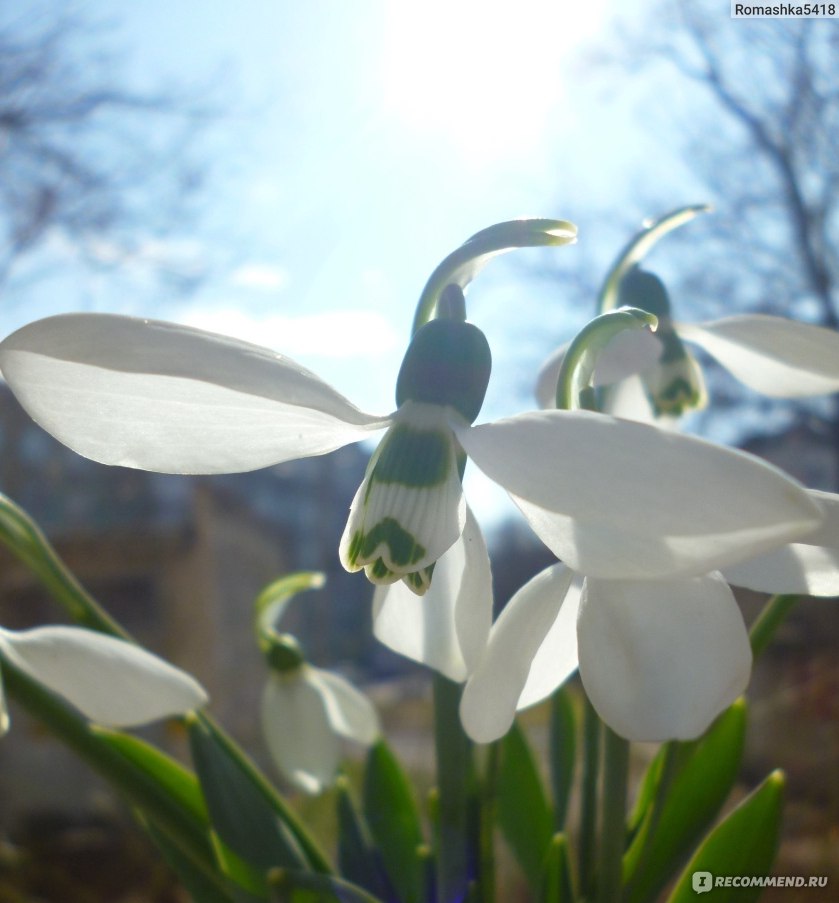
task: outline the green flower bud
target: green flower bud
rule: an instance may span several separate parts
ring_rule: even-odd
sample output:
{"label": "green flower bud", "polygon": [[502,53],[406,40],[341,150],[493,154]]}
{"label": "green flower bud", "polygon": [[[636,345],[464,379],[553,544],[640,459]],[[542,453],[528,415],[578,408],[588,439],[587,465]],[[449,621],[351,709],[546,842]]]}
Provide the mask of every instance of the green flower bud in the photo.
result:
{"label": "green flower bud", "polygon": [[417,331],[408,348],[397,379],[396,396],[397,406],[401,407],[407,400],[454,407],[470,424],[476,419],[484,400],[491,369],[491,353],[484,334],[472,324],[455,320],[438,318],[430,321]]}
{"label": "green flower bud", "polygon": [[293,671],[301,667],[305,662],[302,649],[297,639],[293,636],[286,633],[282,634],[265,631],[261,637],[261,643],[266,662],[273,671],[284,673]]}
{"label": "green flower bud", "polygon": [[668,294],[665,287],[659,278],[653,274],[640,269],[636,264],[631,267],[621,280],[618,290],[617,307],[627,306],[645,310],[653,314],[661,321],[669,320],[671,308]]}

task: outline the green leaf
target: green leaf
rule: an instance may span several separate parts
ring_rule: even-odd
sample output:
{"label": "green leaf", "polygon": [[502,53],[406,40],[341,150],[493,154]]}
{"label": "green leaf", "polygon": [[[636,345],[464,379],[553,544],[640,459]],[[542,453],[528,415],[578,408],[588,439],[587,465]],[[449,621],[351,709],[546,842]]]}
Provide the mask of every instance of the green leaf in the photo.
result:
{"label": "green leaf", "polygon": [[198,719],[189,720],[189,732],[192,755],[207,805],[213,827],[219,838],[235,855],[259,870],[266,871],[272,867],[307,868],[306,858],[265,788],[255,780],[252,772],[244,767],[239,757]]}
{"label": "green leaf", "polygon": [[412,329],[412,336],[431,318],[440,295],[447,285],[455,284],[464,289],[489,260],[501,254],[518,248],[544,246],[557,246],[572,243],[576,240],[577,229],[571,222],[559,220],[533,218],[516,220],[495,224],[477,233],[444,259],[433,272],[425,286],[419,300]]}
{"label": "green leaf", "polygon": [[381,851],[386,870],[403,903],[420,903],[424,898],[425,868],[418,855],[418,850],[424,843],[417,806],[409,782],[394,755],[383,739],[370,748],[367,759],[363,792],[363,811],[375,843]]}
{"label": "green leaf", "polygon": [[270,900],[274,903],[334,903],[381,903],[380,899],[348,881],[329,875],[285,869],[276,869],[269,874]]}
{"label": "green leaf", "polygon": [[[759,878],[769,875],[776,854],[780,833],[785,779],[782,772],[776,771],[769,775],[763,783],[734,809],[709,835],[686,867],[667,903],[694,903],[700,896],[694,888],[694,883],[703,880],[693,876],[698,872],[710,873],[714,881],[714,887],[707,898],[710,903],[747,903],[758,899],[762,892],[762,887],[741,885],[742,879]],[[730,886],[717,886],[717,880],[731,878]]]}
{"label": "green leaf", "polygon": [[126,639],[128,635],[98,604],[84,589],[55,551],[38,526],[26,512],[7,497],[0,493],[0,541],[25,565],[35,574],[42,584],[78,624]]}
{"label": "green leaf", "polygon": [[518,724],[514,723],[513,727],[501,741],[501,752],[497,784],[498,806],[497,811],[499,825],[511,849],[532,885],[537,886],[540,879],[545,858],[552,836],[552,817],[535,761],[524,734]]}
{"label": "green leaf", "polygon": [[479,858],[479,845],[478,792],[472,742],[465,733],[460,721],[459,708],[462,691],[462,686],[436,673],[433,680],[434,705],[434,732],[437,773],[437,794],[434,816],[438,896],[444,900],[464,900],[471,880],[475,879],[475,865]]}
{"label": "green leaf", "polygon": [[351,882],[378,896],[390,898],[389,880],[383,866],[381,853],[374,845],[367,825],[352,799],[348,781],[342,777],[337,780],[338,865],[341,875]]}
{"label": "green leaf", "polygon": [[217,880],[213,880],[202,870],[196,867],[194,862],[182,852],[178,846],[165,834],[150,823],[146,823],[146,831],[160,851],[165,861],[176,874],[194,902],[195,903],[235,903],[235,898],[219,884],[225,880],[220,873]]}
{"label": "green leaf", "polygon": [[542,903],[573,903],[575,898],[573,888],[567,838],[565,834],[557,833],[551,840],[545,860],[539,892],[536,899]]}
{"label": "green leaf", "polygon": [[562,831],[565,825],[574,776],[576,752],[576,722],[572,697],[567,687],[563,686],[552,696],[549,743],[549,766],[554,808],[553,826],[555,831]]}
{"label": "green leaf", "polygon": [[[624,859],[625,900],[629,903],[640,903],[654,899],[713,821],[734,785],[742,759],[747,713],[745,700],[740,699],[727,709],[698,742],[676,744],[668,751],[661,751],[649,768],[656,776],[647,776],[642,783],[645,810],[642,815],[637,807],[633,817],[640,824]],[[664,755],[674,756],[674,768],[664,769]],[[669,770],[668,787],[661,787],[661,778]]]}
{"label": "green leaf", "polygon": [[206,805],[196,776],[178,762],[138,737],[96,725],[91,725],[91,732],[154,780],[167,796],[195,819],[201,822],[209,828],[209,819]]}
{"label": "green leaf", "polygon": [[711,210],[709,205],[701,204],[687,206],[671,211],[658,219],[647,223],[636,233],[624,247],[606,276],[598,298],[598,313],[603,313],[615,309],[619,283],[628,269],[641,260],[664,235],[690,221],[698,215]]}

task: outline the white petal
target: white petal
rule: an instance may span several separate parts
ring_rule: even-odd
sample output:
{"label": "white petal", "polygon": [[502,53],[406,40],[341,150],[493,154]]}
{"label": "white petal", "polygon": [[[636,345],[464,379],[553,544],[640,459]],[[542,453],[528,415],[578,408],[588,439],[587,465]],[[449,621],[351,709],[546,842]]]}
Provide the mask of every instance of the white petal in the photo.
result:
{"label": "white petal", "polygon": [[562,363],[570,343],[565,343],[554,351],[543,363],[538,374],[535,390],[535,396],[540,409],[556,409],[556,394],[558,378]]}
{"label": "white petal", "polygon": [[492,616],[492,580],[485,542],[472,512],[467,508],[465,527],[461,537],[436,563],[430,587],[420,598],[402,582],[376,588],[373,607],[374,633],[378,640],[398,653],[433,668],[454,681],[463,681],[475,666],[487,642]]}
{"label": "white petal", "polygon": [[[522,587],[508,602],[492,629],[485,653],[465,687],[460,706],[461,721],[467,734],[476,742],[489,743],[504,735],[511,726],[523,692],[527,686],[532,664],[557,619],[574,575],[565,565],[558,564],[546,569]],[[554,689],[576,668],[573,637],[574,625],[570,618],[563,654],[556,663]],[[536,682],[543,688],[544,673],[541,662],[530,696],[537,697]]]}
{"label": "white petal", "polygon": [[2,678],[2,670],[0,667],[0,737],[6,734],[9,728],[10,724]]}
{"label": "white petal", "polygon": [[0,631],[0,651],[13,665],[71,703],[90,719],[109,726],[134,726],[187,712],[206,704],[207,696],[203,689],[191,676],[135,645],[94,631],[64,626],[47,626],[21,632]]}
{"label": "white petal", "polygon": [[[662,345],[650,329],[626,329],[615,336],[602,351],[598,354],[592,382],[595,387],[608,386],[654,367],[662,353]],[[570,343],[566,343],[555,351],[543,364],[537,378],[536,397],[541,409],[556,408],[556,389],[561,366]]]}
{"label": "white petal", "polygon": [[302,790],[315,794],[333,782],[340,759],[340,746],[338,738],[330,723],[320,685],[309,681],[310,666],[303,665],[299,670],[285,673],[272,672],[263,692],[261,711],[263,732],[274,762],[281,773]]}
{"label": "white petal", "polygon": [[751,388],[773,397],[798,397],[839,391],[839,335],[836,331],[779,317],[763,315],[742,315],[700,325],[680,324],[676,328],[680,336],[699,345],[714,357],[738,379]]}
{"label": "white petal", "polygon": [[342,737],[366,746],[372,744],[381,732],[377,713],[372,703],[367,697],[341,676],[309,665],[308,672],[308,680],[319,688],[325,707],[328,720],[333,730]]}
{"label": "white petal", "polygon": [[568,589],[557,617],[533,658],[527,680],[517,704],[517,709],[521,710],[538,703],[549,696],[577,670],[578,662],[576,627],[583,583],[583,579],[579,575],[574,577]]}
{"label": "white petal", "polygon": [[408,574],[418,573],[439,559],[454,543],[463,531],[466,515],[461,483],[457,465],[455,439],[449,426],[447,410],[437,405],[406,402],[399,410],[391,427],[371,459],[365,478],[354,499],[339,549],[340,560],[346,569],[352,571],[365,567],[368,577],[374,582],[390,583]]}
{"label": "white petal", "polygon": [[839,596],[839,495],[809,489],[808,494],[822,508],[826,518],[819,528],[802,538],[801,542],[788,545],[724,569],[724,575],[730,583],[758,591],[770,593],[801,594],[824,597]]}
{"label": "white petal", "polygon": [[692,739],[703,733],[717,715],[743,692],[749,680],[751,654],[747,631],[732,592],[719,573],[689,579],[661,581],[622,581],[586,580],[578,622],[580,673],[586,692],[601,718],[616,732],[629,740],[645,742]]}
{"label": "white petal", "polygon": [[171,473],[219,473],[252,470],[292,459],[325,453],[360,439],[388,424],[386,420],[362,413],[323,381],[291,360],[258,346],[179,325],[110,315],[69,314],[38,321],[19,330],[0,343],[0,369],[20,403],[43,428],[77,452],[98,462]]}
{"label": "white petal", "polygon": [[637,376],[630,376],[607,389],[602,409],[604,413],[622,418],[650,424],[655,423],[659,426],[674,427],[678,422],[677,418],[665,418],[657,417],[653,408],[641,377]]}
{"label": "white petal", "polygon": [[647,578],[699,573],[751,557],[814,530],[822,521],[821,511],[800,486],[776,468],[751,455],[652,426],[583,411],[541,411],[457,432],[460,443],[480,468],[509,492],[543,542],[568,565],[586,576]]}
{"label": "white petal", "polygon": [[788,545],[741,563],[724,568],[724,576],[731,584],[761,592],[776,594],[800,594],[824,597],[839,596],[839,550],[796,543]]}

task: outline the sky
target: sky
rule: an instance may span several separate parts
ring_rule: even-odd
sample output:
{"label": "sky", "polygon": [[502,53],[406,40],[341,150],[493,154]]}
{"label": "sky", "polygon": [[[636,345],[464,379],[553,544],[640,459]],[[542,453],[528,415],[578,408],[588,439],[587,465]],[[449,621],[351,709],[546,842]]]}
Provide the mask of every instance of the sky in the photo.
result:
{"label": "sky", "polygon": [[[638,96],[606,87],[578,57],[615,25],[617,0],[519,0],[515,5],[474,0],[429,0],[422,4],[369,0],[308,2],[153,0],[116,6],[103,0],[78,3],[82,16],[105,23],[109,48],[116,50],[115,81],[139,90],[202,90],[220,114],[200,136],[209,174],[194,232],[148,243],[148,256],[185,260],[210,274],[189,297],[156,289],[135,292],[101,274],[88,275],[72,288],[55,284],[5,323],[73,309],[89,309],[174,320],[269,346],[304,363],[368,412],[388,412],[416,301],[435,265],[473,233],[495,222],[531,215],[575,220],[603,210],[602,228],[580,236],[578,247],[516,253],[518,260],[493,262],[469,288],[468,316],[486,332],[494,352],[494,372],[481,420],[508,415],[533,404],[529,392],[539,363],[552,346],[568,339],[594,310],[571,312],[567,325],[560,321],[562,283],[529,278],[527,267],[554,267],[553,255],[592,255],[607,262],[628,237],[624,224],[662,213],[634,207],[633,187],[647,180],[673,179],[673,207],[698,200],[677,157],[669,157],[638,114]],[[486,511],[495,511],[499,496],[487,492]],[[629,17],[643,8],[636,3],[619,7]]]}

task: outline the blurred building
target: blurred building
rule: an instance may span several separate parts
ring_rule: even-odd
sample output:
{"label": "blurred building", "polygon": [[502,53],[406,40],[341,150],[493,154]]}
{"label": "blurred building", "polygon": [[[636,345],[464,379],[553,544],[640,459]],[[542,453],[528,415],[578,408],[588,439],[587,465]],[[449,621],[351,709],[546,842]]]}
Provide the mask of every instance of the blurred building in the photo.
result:
{"label": "blurred building", "polygon": [[[253,639],[251,611],[255,597],[266,584],[293,570],[318,570],[327,573],[326,589],[304,593],[291,606],[281,626],[298,636],[313,663],[369,674],[377,658],[370,628],[370,586],[362,576],[345,573],[336,554],[350,503],[363,477],[369,453],[356,445],[326,455],[245,474],[208,477],[167,476],[96,464],[69,451],[35,425],[3,386],[0,396],[0,489],[35,519],[83,586],[145,646],[195,675],[211,693],[213,714],[251,751],[262,751],[257,709],[266,671]],[[17,707],[12,707],[13,729],[0,742],[0,826],[9,823],[21,806],[82,805],[95,787],[85,766],[75,762]],[[0,547],[0,625],[13,629],[69,620],[27,569]],[[155,739],[167,742],[164,727],[149,729]]]}

